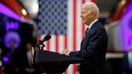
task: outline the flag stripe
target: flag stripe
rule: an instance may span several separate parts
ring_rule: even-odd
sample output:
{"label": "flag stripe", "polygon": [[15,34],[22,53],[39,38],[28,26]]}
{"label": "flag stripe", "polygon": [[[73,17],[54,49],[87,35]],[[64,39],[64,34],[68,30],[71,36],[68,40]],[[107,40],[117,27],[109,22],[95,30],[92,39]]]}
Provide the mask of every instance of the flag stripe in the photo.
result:
{"label": "flag stripe", "polygon": [[76,0],[74,0],[73,5],[73,11],[74,9],[73,14],[73,39],[74,37],[73,42],[73,49],[75,52],[76,46]]}
{"label": "flag stripe", "polygon": [[59,49],[58,52],[60,52],[64,49],[65,43],[64,37],[66,37],[62,35],[58,37],[59,41],[57,42],[59,42],[58,46],[59,44],[58,49]]}
{"label": "flag stripe", "polygon": [[[56,46],[55,47],[56,43],[55,40],[56,38],[55,37],[57,36],[53,35],[51,36],[53,37],[49,40],[50,42],[49,46],[50,44],[50,49],[49,50],[51,51],[55,51],[56,49],[55,50]],[[47,45],[46,44],[46,46],[47,46]]]}
{"label": "flag stripe", "polygon": [[50,51],[50,41],[47,41],[47,50]]}
{"label": "flag stripe", "polygon": [[[73,45],[73,29],[72,31],[73,27],[73,24],[70,22],[73,22],[73,0],[68,0],[68,15],[67,20],[68,18],[68,25],[67,23],[68,27],[68,35],[67,33],[68,37],[67,35],[68,39],[67,37],[68,42],[66,43],[68,43],[67,46],[68,44],[67,48],[67,50],[68,48],[71,52],[73,48],[72,49]],[[68,74],[73,74],[73,65],[70,64],[70,65],[67,70],[68,72]]]}
{"label": "flag stripe", "polygon": [[[64,35],[64,49],[67,49],[67,35]],[[64,74],[67,74],[67,70],[66,70]],[[63,50],[63,49],[62,48],[62,50]]]}
{"label": "flag stripe", "polygon": [[[74,0],[73,5],[73,11],[74,9],[73,14],[73,39],[74,37],[73,42],[73,51],[76,51],[76,31],[77,33],[76,29],[77,25],[76,27],[76,16],[77,18],[76,12],[77,2],[78,1]],[[76,66],[76,64],[74,64],[73,66],[74,70],[73,68],[73,74],[76,74],[76,69],[77,71]]]}
{"label": "flag stripe", "polygon": [[68,44],[67,39],[67,35],[65,35],[64,37],[64,41],[65,45],[64,43],[64,49],[68,48],[67,47],[67,42]]}
{"label": "flag stripe", "polygon": [[76,9],[76,23],[77,21],[76,26],[76,50],[79,50],[81,41],[83,39],[81,38],[82,32],[82,28],[80,14],[81,16],[81,10],[82,0],[78,0],[77,2]]}
{"label": "flag stripe", "polygon": [[56,39],[55,43],[57,44],[55,44],[56,48],[56,52],[58,52],[59,48],[58,50],[59,41],[58,36],[57,34],[55,38],[56,38],[55,41]]}

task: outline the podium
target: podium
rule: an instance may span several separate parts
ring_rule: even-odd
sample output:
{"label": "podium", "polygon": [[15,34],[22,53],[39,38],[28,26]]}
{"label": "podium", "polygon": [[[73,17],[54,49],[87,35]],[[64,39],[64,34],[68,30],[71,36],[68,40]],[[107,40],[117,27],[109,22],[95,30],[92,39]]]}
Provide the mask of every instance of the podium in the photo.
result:
{"label": "podium", "polygon": [[43,50],[38,50],[37,52],[36,50],[35,56],[35,60],[34,61],[41,69],[44,73],[49,74],[61,74],[66,71],[66,70],[70,64],[74,64],[79,63],[83,61],[83,59],[77,57],[73,57],[64,55],[54,52]]}

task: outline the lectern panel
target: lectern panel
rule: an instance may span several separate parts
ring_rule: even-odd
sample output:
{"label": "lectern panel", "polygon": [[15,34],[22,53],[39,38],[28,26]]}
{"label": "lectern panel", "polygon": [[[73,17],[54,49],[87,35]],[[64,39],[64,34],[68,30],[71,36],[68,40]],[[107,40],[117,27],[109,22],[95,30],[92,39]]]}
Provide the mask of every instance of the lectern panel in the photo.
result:
{"label": "lectern panel", "polygon": [[35,63],[39,65],[42,70],[47,73],[62,73],[67,69],[70,64],[74,64],[79,63],[83,61],[81,58],[76,57],[72,57],[64,55],[54,52],[42,50],[37,50],[39,51],[36,51],[35,59]]}

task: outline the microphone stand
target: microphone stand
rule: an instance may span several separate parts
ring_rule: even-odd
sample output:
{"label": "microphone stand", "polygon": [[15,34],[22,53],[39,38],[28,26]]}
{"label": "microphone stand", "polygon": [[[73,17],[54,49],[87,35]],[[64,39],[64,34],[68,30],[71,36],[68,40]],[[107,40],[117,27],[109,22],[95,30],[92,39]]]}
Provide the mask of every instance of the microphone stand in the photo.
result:
{"label": "microphone stand", "polygon": [[[39,50],[43,50],[43,49],[45,46],[45,44],[41,43],[39,44],[38,45],[37,43],[36,48],[33,48],[32,46],[32,64],[36,63],[35,62],[37,52],[39,52]],[[42,74],[42,70],[38,70],[41,72]]]}
{"label": "microphone stand", "polygon": [[43,42],[41,42],[41,43],[36,45],[39,50],[43,50],[43,49],[45,46]]}
{"label": "microphone stand", "polygon": [[37,48],[40,50],[43,50],[45,46],[44,44],[40,44],[38,46],[37,44]]}
{"label": "microphone stand", "polygon": [[46,45],[42,44],[41,43],[42,47],[40,50],[44,48],[45,46]]}

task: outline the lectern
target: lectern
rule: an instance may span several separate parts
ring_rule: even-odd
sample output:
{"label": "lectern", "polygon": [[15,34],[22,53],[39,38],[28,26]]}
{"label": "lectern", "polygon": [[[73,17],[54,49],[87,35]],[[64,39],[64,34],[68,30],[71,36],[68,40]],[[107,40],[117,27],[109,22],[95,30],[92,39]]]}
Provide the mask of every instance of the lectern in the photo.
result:
{"label": "lectern", "polygon": [[44,73],[49,74],[61,74],[66,71],[66,70],[70,64],[74,64],[79,63],[83,61],[83,59],[77,57],[73,57],[64,55],[54,52],[43,50],[38,50],[37,52],[36,50],[35,61],[34,62],[39,66]]}

